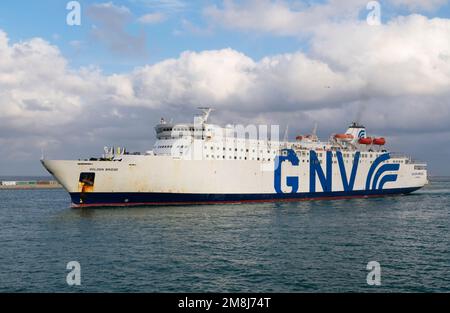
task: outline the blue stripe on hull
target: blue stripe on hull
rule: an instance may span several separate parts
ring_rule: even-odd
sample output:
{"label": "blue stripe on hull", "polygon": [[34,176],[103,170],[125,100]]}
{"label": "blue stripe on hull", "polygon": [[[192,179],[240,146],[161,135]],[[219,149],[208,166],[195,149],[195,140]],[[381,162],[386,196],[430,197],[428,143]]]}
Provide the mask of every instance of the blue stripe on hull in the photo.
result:
{"label": "blue stripe on hull", "polygon": [[322,199],[332,199],[362,197],[374,197],[395,195],[408,194],[421,188],[417,187],[415,188],[405,188],[377,190],[342,192],[296,193],[298,194],[186,194],[164,193],[87,193],[83,195],[79,193],[71,193],[72,202],[77,206],[118,206],[141,205],[180,204],[202,204],[225,203],[254,202],[289,201],[296,201]]}

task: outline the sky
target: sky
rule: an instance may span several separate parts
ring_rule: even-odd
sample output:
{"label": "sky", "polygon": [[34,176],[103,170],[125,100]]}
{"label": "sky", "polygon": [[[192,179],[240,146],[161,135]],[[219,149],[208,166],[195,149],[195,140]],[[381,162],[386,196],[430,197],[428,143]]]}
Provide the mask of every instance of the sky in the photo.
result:
{"label": "sky", "polygon": [[50,159],[76,159],[102,155],[104,146],[126,146],[130,152],[150,150],[155,140],[154,127],[161,117],[179,122],[192,121],[198,106],[210,106],[215,108],[210,121],[220,124],[278,124],[282,130],[289,125],[289,138],[310,132],[317,121],[319,136],[326,140],[330,134],[343,132],[352,121],[357,120],[367,126],[368,134],[387,137],[389,148],[428,162],[431,175],[450,175],[450,11],[450,0],[386,0],[377,2],[361,0],[245,0],[206,1],[162,0],[78,1],[80,12],[78,25],[73,4],[66,0],[16,1],[0,1],[0,176],[46,174],[39,161],[42,152]]}

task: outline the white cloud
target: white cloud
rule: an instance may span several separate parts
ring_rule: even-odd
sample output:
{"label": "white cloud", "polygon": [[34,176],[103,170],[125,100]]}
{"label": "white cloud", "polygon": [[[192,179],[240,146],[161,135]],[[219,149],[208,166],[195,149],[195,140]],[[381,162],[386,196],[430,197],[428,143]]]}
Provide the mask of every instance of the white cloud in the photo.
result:
{"label": "white cloud", "polygon": [[450,80],[450,63],[448,57],[450,53],[450,19],[431,19],[418,15],[412,15],[407,17],[399,17],[380,27],[372,27],[362,22],[358,23],[348,23],[320,28],[311,42],[312,54],[336,69],[346,70],[348,76],[355,76],[363,78],[366,83],[368,92],[378,95],[386,95],[391,96],[416,94],[417,95],[435,95],[447,92]]}
{"label": "white cloud", "polygon": [[[225,28],[236,30],[267,33],[284,36],[301,37],[316,32],[317,28],[332,25],[339,26],[342,22],[355,21],[362,15],[370,13],[367,9],[368,0],[329,0],[312,4],[306,1],[292,1],[252,0],[244,1],[224,0],[222,6],[212,5],[204,9],[204,14],[213,25],[219,25]],[[415,13],[422,10],[431,11],[436,9],[449,2],[449,0],[386,0],[381,2],[381,15],[385,14],[388,7],[401,7]]]}
{"label": "white cloud", "polygon": [[366,8],[367,0],[346,0],[345,2],[338,0],[329,0],[328,2],[311,5],[307,5],[302,2],[273,1],[269,0],[251,0],[243,2],[239,2],[232,0],[224,0],[222,9],[215,5],[207,7],[204,11],[205,16],[209,19],[211,23],[218,24],[226,28],[248,31],[266,32],[278,35],[293,36],[299,36],[312,31],[320,24],[328,23],[331,21],[338,22],[345,19],[353,19],[357,17],[360,11]]}
{"label": "white cloud", "polygon": [[446,0],[389,0],[393,5],[397,6],[404,7],[412,11],[422,10],[431,11],[435,10],[440,7],[448,3],[450,1]]}
{"label": "white cloud", "polygon": [[160,23],[165,21],[167,17],[163,14],[158,12],[154,12],[156,13],[151,13],[144,15],[139,18],[138,17],[138,22],[142,24],[155,24]]}
{"label": "white cloud", "polygon": [[338,25],[319,27],[311,39],[309,54],[299,52],[265,57],[261,60],[255,60],[233,49],[183,53],[178,57],[138,68],[120,75],[105,75],[97,68],[71,69],[57,47],[39,38],[16,43],[9,43],[6,33],[0,32],[0,153],[11,163],[18,156],[31,159],[31,152],[44,145],[58,157],[75,157],[81,151],[92,151],[94,147],[99,151],[104,144],[125,144],[143,150],[150,147],[152,139],[152,124],[162,116],[172,116],[179,120],[189,119],[196,106],[211,105],[217,109],[214,119],[226,123],[245,123],[264,122],[290,124],[292,132],[310,128],[313,120],[318,120],[327,132],[338,131],[361,112],[363,122],[380,134],[424,133],[443,133],[449,131],[450,107],[450,19],[430,19],[417,15],[395,19],[379,27],[370,27],[364,23],[343,22]]}

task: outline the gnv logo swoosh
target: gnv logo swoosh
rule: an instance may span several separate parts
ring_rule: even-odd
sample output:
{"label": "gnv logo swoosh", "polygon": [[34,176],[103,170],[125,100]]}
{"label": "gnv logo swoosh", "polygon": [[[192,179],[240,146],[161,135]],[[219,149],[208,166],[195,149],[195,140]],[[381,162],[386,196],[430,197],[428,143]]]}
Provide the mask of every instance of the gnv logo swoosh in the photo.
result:
{"label": "gnv logo swoosh", "polygon": [[399,176],[396,174],[391,174],[385,175],[381,178],[382,175],[387,172],[395,171],[395,172],[399,170],[400,166],[399,164],[384,164],[380,166],[376,172],[375,171],[378,166],[382,163],[387,161],[390,159],[390,155],[387,153],[378,157],[374,162],[369,170],[366,182],[366,190],[382,190],[385,184],[389,182],[395,182]]}
{"label": "gnv logo swoosh", "polygon": [[366,136],[366,131],[363,129],[359,131],[358,136],[359,140],[361,138],[365,138]]}

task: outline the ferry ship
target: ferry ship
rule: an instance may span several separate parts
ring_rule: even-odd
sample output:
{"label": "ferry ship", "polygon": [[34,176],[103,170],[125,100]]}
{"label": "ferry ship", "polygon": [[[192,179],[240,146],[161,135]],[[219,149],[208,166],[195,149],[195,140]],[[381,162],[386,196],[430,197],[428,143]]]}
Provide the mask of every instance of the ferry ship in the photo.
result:
{"label": "ferry ship", "polygon": [[271,137],[237,136],[236,128],[231,126],[221,127],[208,122],[211,109],[201,108],[202,114],[196,116],[193,123],[172,123],[162,119],[155,128],[157,139],[152,150],[141,153],[130,153],[124,148],[105,148],[101,157],[84,160],[41,160],[42,164],[69,193],[74,207],[164,205],[209,204],[284,201],[297,201],[319,199],[361,198],[409,194],[427,185],[427,163],[414,161],[410,157],[391,153],[386,148],[386,139],[381,137],[368,137],[364,126],[353,122],[345,132],[331,135],[327,141],[320,141],[314,130],[311,135],[297,136],[294,142]]}

